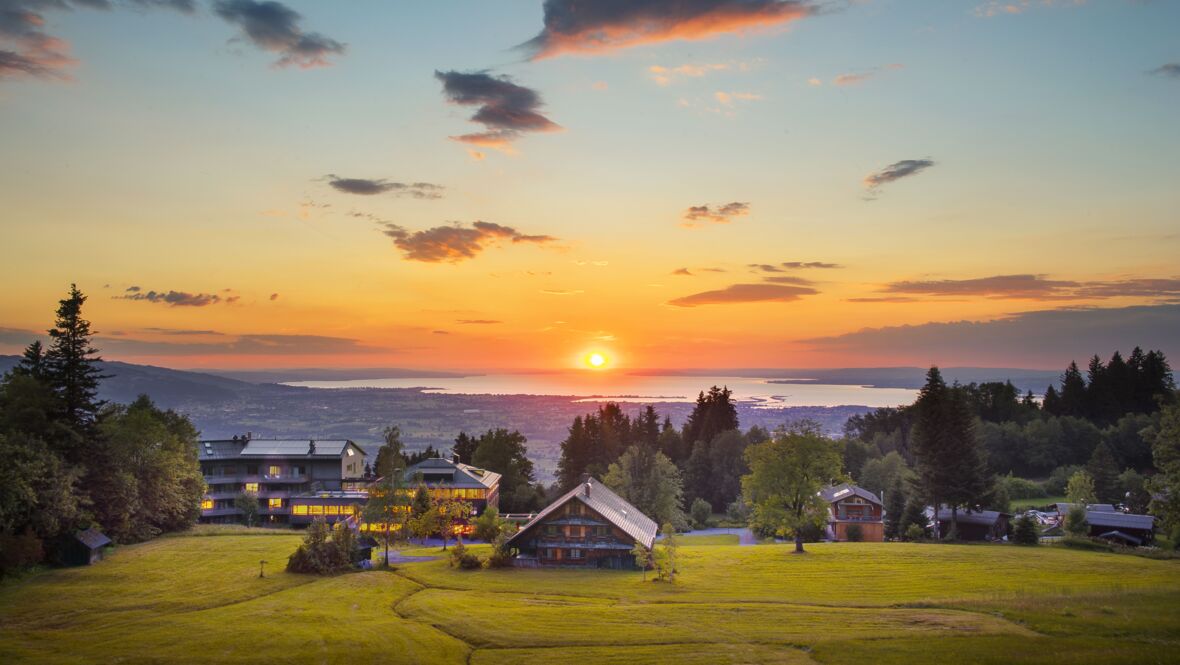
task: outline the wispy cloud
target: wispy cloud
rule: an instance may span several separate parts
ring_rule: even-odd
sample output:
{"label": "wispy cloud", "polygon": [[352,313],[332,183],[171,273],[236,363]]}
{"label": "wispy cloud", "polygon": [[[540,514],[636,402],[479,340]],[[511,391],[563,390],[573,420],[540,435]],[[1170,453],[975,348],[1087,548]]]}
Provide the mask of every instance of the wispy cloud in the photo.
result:
{"label": "wispy cloud", "polygon": [[901,179],[915,175],[926,169],[936,165],[931,159],[906,159],[894,163],[878,171],[865,176],[862,184],[872,193],[877,193],[883,185],[891,183]]}
{"label": "wispy cloud", "polygon": [[1166,63],[1150,71],[1149,73],[1154,75],[1180,79],[1180,63]]}
{"label": "wispy cloud", "polygon": [[859,84],[888,72],[903,69],[904,65],[897,63],[893,63],[879,67],[874,67],[869,69],[841,74],[833,78],[832,84],[838,86],[849,86]]}
{"label": "wispy cloud", "polygon": [[681,307],[694,307],[704,305],[753,303],[760,302],[790,302],[798,300],[807,295],[814,295],[818,293],[815,289],[803,286],[766,283],[757,283],[753,284],[733,284],[723,289],[707,291],[686,296],[669,301],[670,305]]}
{"label": "wispy cloud", "polygon": [[548,132],[560,130],[560,126],[550,120],[541,113],[543,102],[540,96],[535,90],[516,84],[507,76],[494,76],[485,71],[471,72],[435,71],[435,77],[442,82],[444,94],[450,103],[459,105],[479,107],[469,120],[485,126],[485,131],[450,137],[454,140],[481,147],[511,152],[513,142],[527,132]]}
{"label": "wispy cloud", "polygon": [[458,319],[455,323],[466,325],[490,325],[503,323],[499,320],[483,319]]}
{"label": "wispy cloud", "polygon": [[372,346],[351,338],[303,334],[244,334],[233,336],[223,341],[176,341],[148,340],[125,337],[101,337],[96,339],[96,346],[106,353],[127,356],[217,356],[222,355],[243,356],[254,355],[263,356],[360,355],[389,352],[394,349]]}
{"label": "wispy cloud", "polygon": [[222,19],[240,29],[243,38],[258,48],[278,55],[279,59],[274,63],[275,67],[285,67],[293,65],[304,69],[330,66],[329,56],[344,54],[347,45],[318,33],[306,32],[300,27],[301,15],[280,2],[269,0],[218,0],[213,3],[213,11]]}
{"label": "wispy cloud", "polygon": [[383,179],[348,178],[340,177],[334,174],[325,176],[330,186],[338,191],[351,194],[369,196],[387,193],[421,199],[441,199],[445,186],[423,182],[406,183],[391,181]]}
{"label": "wispy cloud", "polygon": [[[79,8],[109,10],[118,6],[110,0],[3,0],[0,4],[0,79],[13,78],[35,78],[65,81],[72,80],[68,70],[77,64],[70,52],[70,44],[65,40],[51,35],[43,30],[47,22],[44,12],[69,11]],[[194,0],[124,0],[121,5],[145,8],[167,8],[190,14],[195,10]]]}
{"label": "wispy cloud", "polygon": [[469,228],[458,224],[436,227],[420,231],[410,231],[398,225],[388,222],[381,223],[382,233],[391,238],[407,260],[434,263],[444,262],[455,263],[473,258],[486,249],[501,242],[543,244],[554,242],[556,238],[546,235],[531,235],[522,233],[511,227],[484,221],[476,221]]}
{"label": "wispy cloud", "polygon": [[974,11],[976,16],[988,18],[997,16],[1021,14],[1035,7],[1048,7],[1077,6],[1085,4],[1087,0],[990,0],[977,6]]}
{"label": "wispy cloud", "polygon": [[866,329],[841,335],[803,340],[817,350],[848,356],[855,355],[901,364],[969,364],[1060,368],[1073,359],[1083,359],[1097,352],[1106,353],[1132,344],[1159,349],[1172,356],[1180,354],[1180,304],[1115,308],[1056,309],[1021,313],[989,321],[930,322],[925,324]]}
{"label": "wispy cloud", "polygon": [[693,228],[707,222],[721,224],[729,223],[735,218],[747,215],[750,209],[749,202],[732,202],[728,203],[711,205],[707,204],[692,206],[685,210],[682,216],[682,228]]}
{"label": "wispy cloud", "polygon": [[647,71],[654,82],[661,86],[667,86],[684,79],[703,77],[710,73],[726,71],[749,72],[755,65],[755,61],[734,61],[732,62],[693,64],[687,64],[672,66],[653,65],[648,67]]}
{"label": "wispy cloud", "polygon": [[530,52],[533,60],[572,53],[594,55],[639,45],[675,40],[700,40],[728,33],[737,33],[781,25],[807,17],[817,11],[810,3],[790,0],[602,0],[591,2],[580,0],[547,0],[544,4],[544,28],[536,37],[521,46]]}
{"label": "wispy cloud", "polygon": [[776,264],[764,264],[755,263],[747,264],[748,267],[756,271],[771,273],[779,273],[788,270],[811,269],[839,269],[844,266],[836,263],[816,261],[807,262],[795,261],[789,261]]}
{"label": "wispy cloud", "polygon": [[194,293],[171,290],[166,291],[144,290],[138,286],[131,286],[126,289],[123,295],[112,297],[119,300],[141,301],[168,305],[174,307],[201,307],[223,303],[232,303],[238,301],[241,297],[235,295],[225,296],[207,293]]}
{"label": "wispy cloud", "polygon": [[892,282],[881,289],[882,293],[917,295],[940,297],[951,296],[974,296],[995,299],[1010,299],[1047,301],[1062,300],[1105,299],[1123,297],[1137,297],[1163,299],[1180,297],[1180,278],[1137,278],[1108,281],[1081,281],[1048,279],[1045,275],[1027,274],[1014,274],[965,279],[951,279]]}

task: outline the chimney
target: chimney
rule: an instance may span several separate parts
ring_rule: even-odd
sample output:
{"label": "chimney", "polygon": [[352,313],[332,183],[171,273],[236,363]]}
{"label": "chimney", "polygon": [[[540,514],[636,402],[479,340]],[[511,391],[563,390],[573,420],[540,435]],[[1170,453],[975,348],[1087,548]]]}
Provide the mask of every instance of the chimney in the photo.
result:
{"label": "chimney", "polygon": [[309,445],[308,455],[314,455],[316,451],[316,445],[314,440],[310,440]]}
{"label": "chimney", "polygon": [[452,455],[452,460],[454,464],[459,464],[460,462],[460,457],[457,453]]}
{"label": "chimney", "polygon": [[248,431],[245,436],[246,440],[248,440],[252,439],[252,432],[250,432]]}
{"label": "chimney", "polygon": [[588,480],[587,482],[585,482],[583,487],[584,489],[584,496],[588,497],[590,496],[591,484]]}

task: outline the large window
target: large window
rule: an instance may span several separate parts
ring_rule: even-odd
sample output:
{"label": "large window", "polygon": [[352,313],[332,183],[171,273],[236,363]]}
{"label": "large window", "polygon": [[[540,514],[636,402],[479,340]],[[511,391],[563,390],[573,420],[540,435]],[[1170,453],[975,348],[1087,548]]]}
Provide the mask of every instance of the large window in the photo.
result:
{"label": "large window", "polygon": [[580,549],[569,549],[569,559],[583,559],[583,551]]}
{"label": "large window", "polygon": [[273,509],[282,507],[282,498],[270,498],[268,501],[268,506]]}
{"label": "large window", "polygon": [[292,507],[292,513],[295,515],[308,515],[309,511],[308,510],[309,506],[305,505],[296,505]]}
{"label": "large window", "polygon": [[310,515],[324,515],[324,506],[320,505],[312,505],[308,507]]}
{"label": "large window", "polygon": [[276,478],[281,476],[281,467],[276,465],[270,465],[268,471],[268,475],[271,477],[276,477]]}
{"label": "large window", "polygon": [[214,507],[214,501],[211,499],[203,499],[201,502],[201,510],[212,510]]}
{"label": "large window", "polygon": [[245,483],[244,487],[244,491],[249,492],[257,493],[259,490],[259,483]]}

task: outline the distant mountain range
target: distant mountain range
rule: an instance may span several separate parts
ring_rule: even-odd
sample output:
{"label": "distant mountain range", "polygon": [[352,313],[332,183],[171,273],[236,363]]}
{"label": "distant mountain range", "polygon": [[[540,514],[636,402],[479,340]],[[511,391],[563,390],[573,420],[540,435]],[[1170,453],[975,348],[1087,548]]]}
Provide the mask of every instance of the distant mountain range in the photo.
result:
{"label": "distant mountain range", "polygon": [[[209,370],[200,372],[112,361],[102,362],[102,371],[112,377],[102,383],[100,397],[108,401],[129,402],[141,394],[148,394],[161,406],[172,408],[195,402],[210,405],[246,397],[277,397],[297,389],[276,384],[298,381],[324,381],[390,378],[438,378],[472,376],[471,373],[385,368],[332,369],[320,368],[263,370]],[[923,385],[927,369],[918,367],[888,367],[880,368],[791,369],[775,368],[754,368],[663,370],[654,369],[630,371],[636,375],[721,376],[757,377],[784,384],[810,383],[916,389]],[[1058,380],[1059,372],[1016,368],[945,367],[941,369],[945,380],[963,383],[1010,380],[1021,391],[1031,390],[1038,395]],[[19,356],[0,356],[0,372],[8,371],[19,362]]]}

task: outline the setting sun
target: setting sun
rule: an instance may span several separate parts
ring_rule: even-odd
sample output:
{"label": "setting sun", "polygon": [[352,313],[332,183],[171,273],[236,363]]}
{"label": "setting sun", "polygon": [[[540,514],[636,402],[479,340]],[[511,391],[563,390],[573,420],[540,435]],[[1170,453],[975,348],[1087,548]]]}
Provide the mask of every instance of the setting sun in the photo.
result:
{"label": "setting sun", "polygon": [[594,368],[602,368],[606,365],[607,361],[606,357],[603,354],[595,352],[586,357],[586,361],[588,365]]}

